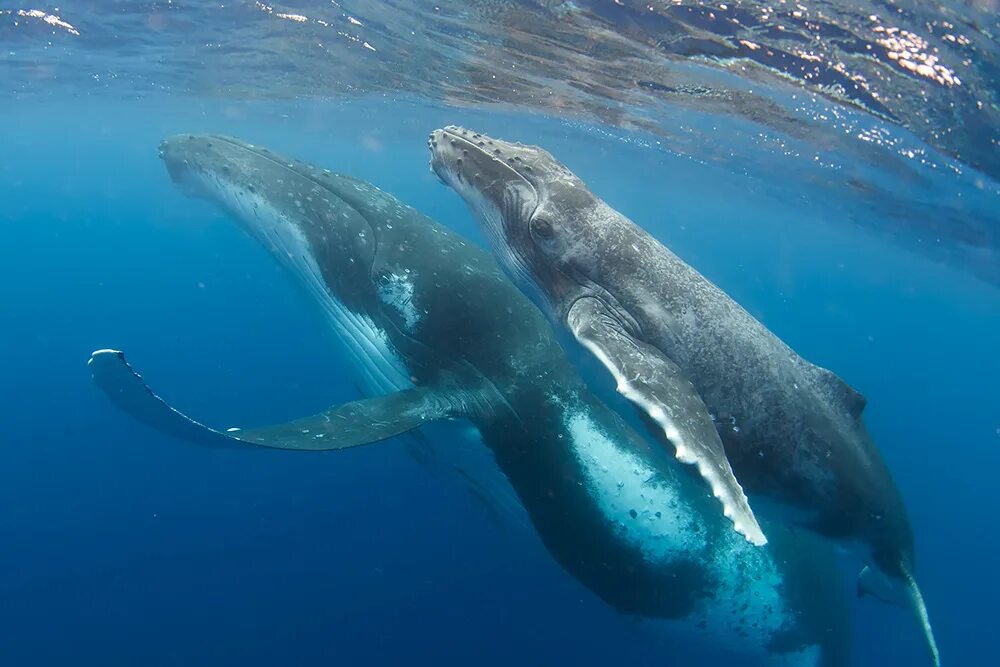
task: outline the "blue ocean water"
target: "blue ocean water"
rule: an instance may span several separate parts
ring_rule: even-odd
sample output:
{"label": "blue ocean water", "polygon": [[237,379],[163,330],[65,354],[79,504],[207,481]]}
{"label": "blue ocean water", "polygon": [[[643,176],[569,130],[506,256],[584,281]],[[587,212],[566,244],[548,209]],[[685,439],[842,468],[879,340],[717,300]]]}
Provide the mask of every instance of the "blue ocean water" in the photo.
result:
{"label": "blue ocean water", "polygon": [[[124,348],[162,395],[216,425],[281,422],[358,396],[341,355],[301,295],[268,254],[209,203],[184,197],[169,180],[155,149],[162,138],[177,132],[223,132],[372,182],[478,243],[483,237],[461,201],[427,170],[426,132],[451,122],[547,147],[615,207],[648,229],[812,362],[832,369],[867,396],[866,421],[907,501],[916,536],[918,573],[946,665],[985,665],[994,662],[993,603],[1000,595],[996,566],[995,471],[1000,469],[1000,310],[996,250],[967,241],[960,253],[927,252],[921,245],[950,244],[923,228],[911,229],[866,199],[822,198],[824,182],[768,153],[748,171],[689,151],[663,150],[657,134],[517,109],[448,104],[414,94],[337,99],[235,99],[218,96],[83,96],[57,93],[38,99],[7,97],[0,106],[0,300],[5,309],[0,346],[6,353],[0,462],[0,663],[7,665],[94,665],[547,664],[719,664],[728,657],[652,640],[561,570],[530,533],[505,524],[443,476],[407,456],[399,440],[343,452],[314,455],[266,451],[207,451],[167,438],[125,418],[92,386],[85,362],[95,348]],[[852,603],[854,665],[922,665],[927,660],[913,619],[902,611],[865,598]],[[945,200],[994,234],[996,194],[936,170],[892,184],[894,196],[931,212]],[[669,111],[708,136],[731,137],[742,120]],[[856,561],[843,557],[844,587],[851,592]]]}

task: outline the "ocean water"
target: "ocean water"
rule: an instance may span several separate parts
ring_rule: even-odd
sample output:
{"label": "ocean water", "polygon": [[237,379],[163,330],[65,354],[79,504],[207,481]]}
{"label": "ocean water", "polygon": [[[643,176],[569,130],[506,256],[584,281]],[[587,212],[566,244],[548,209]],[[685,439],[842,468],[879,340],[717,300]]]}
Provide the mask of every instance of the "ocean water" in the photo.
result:
{"label": "ocean water", "polygon": [[[867,397],[866,422],[906,500],[916,536],[918,574],[945,665],[989,665],[995,660],[997,471],[1000,467],[1000,289],[995,17],[989,4],[929,8],[878,3],[879,22],[828,7],[771,9],[791,19],[803,11],[822,27],[798,50],[866,79],[866,95],[836,94],[754,60],[750,46],[714,62],[704,44],[767,44],[769,32],[708,31],[665,7],[644,14],[631,3],[365,3],[236,4],[73,2],[54,7],[0,6],[0,350],[5,351],[0,472],[0,665],[608,664],[744,664],[701,647],[655,641],[565,573],[517,518],[499,517],[441,472],[408,457],[400,439],[343,452],[208,451],[170,439],[126,418],[92,385],[85,361],[95,348],[124,349],[156,389],[181,408],[217,426],[277,423],[358,397],[344,358],[295,286],[270,256],[215,207],[179,192],[156,155],[159,140],[178,132],[221,132],[372,182],[479,244],[483,237],[462,201],[429,172],[426,134],[448,123],[546,147],[602,196],[715,282],[807,359],[833,370]],[[908,613],[867,598],[852,601],[852,665],[927,665],[919,631]],[[899,56],[864,63],[845,52],[849,39],[893,16],[913,35],[928,11],[939,27],[920,31],[957,84],[898,66]],[[427,438],[466,443],[457,424],[427,429]],[[849,594],[859,564],[845,554],[840,574]],[[525,51],[547,25],[553,34],[540,54]],[[692,2],[692,13],[732,10]],[[643,57],[657,33],[659,60]]]}

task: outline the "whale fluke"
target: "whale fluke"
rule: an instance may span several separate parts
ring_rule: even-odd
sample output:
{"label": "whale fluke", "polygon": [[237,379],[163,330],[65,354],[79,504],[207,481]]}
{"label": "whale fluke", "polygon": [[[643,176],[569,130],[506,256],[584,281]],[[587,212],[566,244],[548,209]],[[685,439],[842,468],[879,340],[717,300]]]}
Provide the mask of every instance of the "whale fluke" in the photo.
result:
{"label": "whale fluke", "polygon": [[684,463],[695,465],[712,490],[713,495],[721,501],[724,513],[732,522],[735,529],[754,545],[763,546],[767,540],[752,511],[745,493],[734,475],[717,431],[706,406],[691,383],[683,374],[677,365],[651,346],[631,336],[598,299],[586,297],[575,301],[567,315],[567,325],[578,341],[601,361],[614,377],[618,391],[654,420],[675,450],[676,458]]}
{"label": "whale fluke", "polygon": [[313,451],[337,450],[380,441],[411,430],[429,422],[459,415],[459,411],[443,392],[429,387],[418,387],[391,394],[344,403],[317,414],[281,424],[247,429],[229,429],[223,432],[207,426],[174,409],[148,387],[142,378],[130,365],[121,351],[105,349],[93,353],[88,363],[95,383],[116,405],[135,419],[165,434],[200,445],[216,447],[231,447],[249,445],[288,450]]}

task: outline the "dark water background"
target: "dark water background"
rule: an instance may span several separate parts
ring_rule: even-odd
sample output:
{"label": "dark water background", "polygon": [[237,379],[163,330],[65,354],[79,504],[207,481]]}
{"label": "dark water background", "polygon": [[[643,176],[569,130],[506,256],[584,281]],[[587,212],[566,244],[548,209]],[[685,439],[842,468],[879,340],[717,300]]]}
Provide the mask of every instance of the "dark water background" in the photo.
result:
{"label": "dark water background", "polygon": [[[429,174],[424,139],[429,130],[451,122],[546,146],[613,205],[659,237],[811,361],[832,369],[868,397],[867,421],[907,501],[917,537],[917,570],[946,665],[992,665],[996,647],[993,610],[1000,588],[995,568],[1000,432],[1000,294],[996,286],[996,183],[987,175],[925,145],[932,167],[917,161],[904,176],[831,145],[777,150],[742,118],[668,104],[655,109],[664,126],[691,128],[697,138],[682,144],[660,131],[571,114],[559,118],[408,91],[392,98],[377,90],[353,99],[273,95],[213,95],[210,90],[132,93],[60,83],[14,62],[0,109],[0,350],[5,351],[0,428],[0,665],[20,665],[529,664],[685,664],[685,647],[657,645],[561,571],[531,535],[500,524],[468,495],[405,455],[399,440],[337,454],[206,451],[161,437],[121,416],[90,384],[85,361],[94,348],[123,348],[160,393],[213,425],[248,425],[286,420],[356,396],[342,359],[297,291],[264,251],[207,203],[184,198],[172,185],[155,153],[160,138],[175,132],[220,131],[371,181],[469,237],[480,237],[462,202]],[[855,604],[855,665],[924,664],[919,634],[907,614],[865,599]],[[893,156],[918,141],[910,130],[851,108],[841,113],[882,133]],[[0,32],[0,51],[50,53],[22,32]],[[47,26],[43,38],[58,45],[66,30]],[[838,188],[859,174],[864,184]],[[64,72],[82,61],[65,59]]]}

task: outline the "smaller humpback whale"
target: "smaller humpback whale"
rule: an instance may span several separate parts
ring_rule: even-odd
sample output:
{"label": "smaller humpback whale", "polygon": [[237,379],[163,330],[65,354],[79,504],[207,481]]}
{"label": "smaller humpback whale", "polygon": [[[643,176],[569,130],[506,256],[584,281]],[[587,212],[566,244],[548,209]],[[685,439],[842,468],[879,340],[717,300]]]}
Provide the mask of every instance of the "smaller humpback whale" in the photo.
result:
{"label": "smaller humpback whale", "polygon": [[452,125],[430,133],[431,170],[463,197],[481,226],[502,266],[515,283],[612,373],[619,391],[656,424],[653,435],[672,444],[679,460],[695,463],[739,532],[756,545],[765,541],[737,478],[752,492],[804,517],[801,523],[830,538],[864,544],[869,566],[858,581],[861,590],[892,586],[917,614],[935,665],[940,662],[924,602],[915,580],[913,534],[902,499],[863,422],[864,398],[831,372],[807,362],[721,290],[642,229],[591,192],[582,180],[542,148],[499,140]]}
{"label": "smaller humpback whale", "polygon": [[164,433],[205,445],[317,451],[359,446],[385,439],[436,420],[460,417],[472,423],[516,494],[548,552],[569,573],[617,611],[636,617],[652,632],[740,653],[755,665],[845,667],[848,663],[848,612],[837,586],[832,551],[824,542],[773,527],[773,539],[765,549],[755,548],[730,530],[698,479],[646,442],[622,418],[596,398],[568,360],[544,316],[504,276],[490,255],[368,183],[305,164],[228,137],[198,135],[168,138],[160,147],[167,169],[177,184],[220,204],[283,265],[325,317],[356,364],[369,396],[286,424],[226,431],[205,426],[178,412],[151,391],[119,351],[101,350],[93,354],[89,367],[98,386],[124,411]]}

